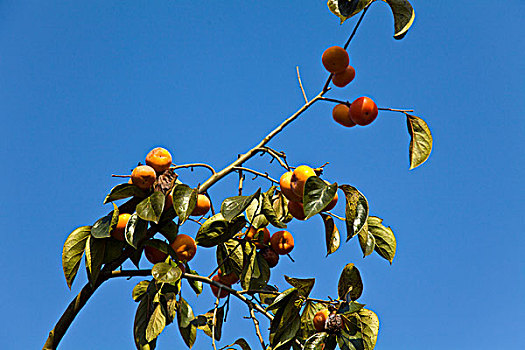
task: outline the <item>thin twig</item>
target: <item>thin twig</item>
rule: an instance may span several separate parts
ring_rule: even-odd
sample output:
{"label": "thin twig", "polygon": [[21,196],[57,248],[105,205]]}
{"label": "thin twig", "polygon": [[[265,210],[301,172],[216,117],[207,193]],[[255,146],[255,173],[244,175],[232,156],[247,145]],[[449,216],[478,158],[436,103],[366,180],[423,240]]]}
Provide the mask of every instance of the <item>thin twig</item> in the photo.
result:
{"label": "thin twig", "polygon": [[111,177],[120,178],[129,178],[132,176],[130,175],[122,175],[112,174]]}
{"label": "thin twig", "polygon": [[410,109],[403,109],[387,108],[383,108],[379,107],[378,110],[388,111],[404,113],[414,112],[414,110]]}
{"label": "thin twig", "polygon": [[290,170],[290,168],[286,161],[286,154],[283,152],[279,152],[269,147],[265,146],[258,149],[261,152],[267,153],[268,154],[278,161],[280,165],[288,171]]}
{"label": "thin twig", "polygon": [[250,317],[253,321],[255,329],[256,334],[259,339],[260,342],[263,350],[266,350],[266,346],[259,327],[259,322],[257,318],[255,316],[254,310],[251,306],[249,309],[250,313]]}
{"label": "thin twig", "polygon": [[179,169],[186,168],[203,167],[208,169],[213,173],[211,174],[216,174],[216,172],[213,167],[207,164],[203,163],[192,163],[188,164],[176,165],[171,169]]}
{"label": "thin twig", "polygon": [[[238,171],[239,179],[238,192],[239,196],[242,196],[243,184],[244,176],[241,169]],[[240,153],[238,156],[239,159],[240,155]]]}
{"label": "thin twig", "polygon": [[215,333],[216,317],[217,311],[219,304],[220,296],[222,291],[222,287],[219,287],[215,304],[214,308],[212,324],[212,345],[214,350],[217,350],[215,342]]}
{"label": "thin twig", "polygon": [[249,168],[243,167],[234,167],[233,170],[244,171],[249,172],[257,176],[263,177],[264,178],[274,183],[278,183],[280,182],[272,178],[266,173],[262,173]]}
{"label": "thin twig", "polygon": [[329,211],[327,211],[328,214],[340,220],[345,221],[346,219],[335,214]]}
{"label": "thin twig", "polygon": [[308,103],[308,99],[306,95],[305,90],[304,90],[301,78],[299,70],[299,66],[296,66],[297,76],[301,91],[302,91],[303,96],[305,100],[305,103]]}

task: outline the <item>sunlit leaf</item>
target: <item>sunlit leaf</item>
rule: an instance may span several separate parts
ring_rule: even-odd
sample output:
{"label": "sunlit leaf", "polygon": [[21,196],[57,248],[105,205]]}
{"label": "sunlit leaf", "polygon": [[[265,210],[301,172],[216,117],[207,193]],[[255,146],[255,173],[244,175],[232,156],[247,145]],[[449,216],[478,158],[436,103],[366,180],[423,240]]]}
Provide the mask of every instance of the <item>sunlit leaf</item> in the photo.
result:
{"label": "sunlit leaf", "polygon": [[137,349],[144,349],[148,345],[152,345],[151,349],[155,349],[155,341],[149,343],[146,339],[146,329],[150,318],[153,311],[150,298],[146,297],[141,300],[137,308],[135,316],[133,329],[134,337],[135,342]]}
{"label": "sunlit leaf", "polygon": [[275,186],[272,186],[267,192],[262,195],[262,212],[264,215],[272,225],[278,228],[285,228],[288,226],[283,222],[281,221],[279,213],[276,212],[273,205],[271,200],[275,191]]}
{"label": "sunlit leaf", "polygon": [[339,231],[336,226],[334,220],[331,216],[327,214],[321,213],[321,217],[322,217],[325,228],[325,237],[327,252],[327,256],[335,252],[339,248],[340,244],[340,236]]}
{"label": "sunlit leaf", "polygon": [[387,260],[392,264],[393,260],[395,256],[396,250],[397,245],[395,237],[391,228],[389,227],[385,227],[382,223],[382,219],[375,217],[369,217],[368,222],[368,231],[374,236],[375,242],[375,250],[379,255]]}
{"label": "sunlit leaf", "polygon": [[96,221],[93,225],[91,231],[91,235],[95,238],[106,238],[111,236],[111,232],[116,226],[118,222],[119,211],[117,206],[113,202],[114,209],[111,213]]}
{"label": "sunlit leaf", "polygon": [[[321,303],[316,303],[309,301],[307,301],[301,316],[301,327],[300,334],[301,338],[306,339],[310,338],[316,331],[313,324],[313,319],[316,313],[326,308],[326,305]],[[305,345],[305,349],[309,349]],[[310,349],[316,349],[314,347]]]}
{"label": "sunlit leaf", "polygon": [[197,203],[198,191],[184,184],[176,184],[172,190],[173,206],[176,213],[179,218],[179,224],[183,224],[191,214],[195,207]]}
{"label": "sunlit leaf", "polygon": [[325,339],[329,336],[328,333],[324,332],[319,332],[321,333],[316,333],[307,339],[304,345],[303,349],[306,350],[324,350],[325,346],[324,341],[325,343]]}
{"label": "sunlit leaf", "polygon": [[152,269],[152,275],[154,279],[158,282],[165,283],[170,283],[172,284],[178,281],[181,277],[182,273],[181,269],[177,266],[173,266],[167,263],[162,262],[154,265]]}
{"label": "sunlit leaf", "polygon": [[366,309],[361,309],[359,312],[359,316],[361,323],[362,335],[366,350],[370,350],[374,349],[377,339],[379,331],[379,320],[377,316],[373,311]]}
{"label": "sunlit leaf", "polygon": [[145,334],[146,341],[150,342],[158,337],[158,336],[162,331],[166,325],[166,312],[159,302],[156,307],[148,322],[146,329]]}
{"label": "sunlit leaf", "polygon": [[337,191],[337,183],[329,185],[317,176],[312,176],[307,179],[304,187],[303,206],[306,219],[311,217],[324,210],[333,199]]}
{"label": "sunlit leaf", "polygon": [[409,147],[410,169],[413,169],[424,163],[429,158],[432,148],[433,141],[430,130],[424,120],[415,116],[407,114],[407,126],[411,139]]}
{"label": "sunlit leaf", "polygon": [[299,279],[301,278],[293,278],[285,275],[284,277],[287,282],[291,285],[296,288],[300,296],[302,296],[306,298],[308,297],[313,287],[315,282],[315,278]]}
{"label": "sunlit leaf", "polygon": [[355,264],[350,263],[345,266],[343,270],[339,279],[338,286],[338,294],[339,298],[345,300],[347,293],[350,293],[350,300],[357,300],[361,295],[363,291],[363,285],[361,277],[358,269],[353,265]]}
{"label": "sunlit leaf", "polygon": [[238,216],[229,222],[225,220],[221,213],[218,213],[207,220],[203,223],[198,232],[195,240],[198,245],[205,247],[212,247],[229,240],[243,228],[246,223],[246,219],[242,216]]}
{"label": "sunlit leaf", "polygon": [[138,302],[139,301],[143,298],[147,291],[150,281],[145,280],[140,282],[136,285],[135,286],[132,291],[132,296],[133,300]]}
{"label": "sunlit leaf", "polygon": [[358,236],[361,249],[363,253],[363,257],[365,257],[373,253],[375,246],[375,239],[373,235],[369,232],[368,228],[368,224],[365,224],[364,228],[359,232]]}
{"label": "sunlit leaf", "polygon": [[146,221],[150,221],[158,223],[164,208],[165,195],[161,192],[154,192],[151,195],[143,200],[137,205],[136,210],[137,213],[140,218]]}
{"label": "sunlit leaf", "polygon": [[142,190],[135,185],[126,183],[127,184],[120,184],[114,187],[106,197],[104,201],[104,204],[117,200],[123,199],[134,196],[142,198],[146,195]]}
{"label": "sunlit leaf", "polygon": [[90,235],[91,226],[83,226],[76,229],[69,235],[64,244],[62,255],[62,265],[67,284],[70,289],[78,271],[81,259],[84,252],[87,240]]}
{"label": "sunlit leaf", "polygon": [[362,230],[367,221],[369,209],[368,203],[363,194],[354,187],[349,185],[342,185],[338,187],[345,193],[346,203],[346,207],[345,212],[346,216],[347,240],[348,241]]}
{"label": "sunlit leaf", "polygon": [[187,346],[191,349],[195,341],[197,328],[190,322],[195,318],[192,310],[186,300],[181,297],[179,301],[179,309],[177,313],[177,318],[179,330],[183,339]]}
{"label": "sunlit leaf", "polygon": [[246,209],[245,212],[246,218],[249,224],[256,229],[268,226],[269,222],[265,215],[262,212],[263,195],[261,194],[259,197],[254,199]]}
{"label": "sunlit leaf", "polygon": [[253,195],[249,196],[238,196],[230,197],[224,200],[221,206],[221,211],[220,211],[223,216],[225,220],[229,222],[246,210],[246,209],[254,199],[259,197],[261,189],[258,189]]}

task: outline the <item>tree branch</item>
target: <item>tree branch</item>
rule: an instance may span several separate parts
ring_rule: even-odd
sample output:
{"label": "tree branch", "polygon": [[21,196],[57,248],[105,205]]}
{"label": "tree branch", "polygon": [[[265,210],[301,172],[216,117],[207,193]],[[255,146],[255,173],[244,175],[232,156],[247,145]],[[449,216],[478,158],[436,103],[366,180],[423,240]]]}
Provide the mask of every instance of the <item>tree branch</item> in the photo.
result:
{"label": "tree branch", "polygon": [[[256,175],[256,177],[259,176],[269,180],[270,181],[278,184],[280,182],[272,178],[266,173],[262,173],[249,168],[243,167],[234,167],[233,170],[244,171],[251,173]],[[241,188],[242,190],[242,187]]]}
{"label": "tree branch", "polygon": [[266,350],[266,346],[260,330],[259,323],[258,319],[255,316],[255,315],[254,311],[252,307],[249,308],[250,313],[250,317],[253,321],[255,329],[255,331],[263,350]]}
{"label": "tree branch", "polygon": [[186,168],[203,167],[208,169],[213,173],[211,174],[216,174],[216,172],[213,167],[207,164],[203,163],[191,163],[189,164],[175,165],[175,166],[171,168],[175,170],[178,169]]}

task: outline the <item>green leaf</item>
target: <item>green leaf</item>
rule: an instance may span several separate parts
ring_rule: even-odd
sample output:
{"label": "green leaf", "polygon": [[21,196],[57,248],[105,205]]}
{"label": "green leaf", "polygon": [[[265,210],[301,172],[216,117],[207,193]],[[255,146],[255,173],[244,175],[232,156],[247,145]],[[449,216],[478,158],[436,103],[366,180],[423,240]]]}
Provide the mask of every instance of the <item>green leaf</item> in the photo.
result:
{"label": "green leaf", "polygon": [[183,339],[187,346],[191,349],[195,341],[197,328],[190,322],[195,318],[193,311],[190,306],[186,301],[186,300],[180,297],[179,302],[179,308],[177,314],[177,318],[179,330]]}
{"label": "green leaf", "polygon": [[152,269],[152,275],[154,279],[158,282],[163,283],[168,283],[173,284],[180,280],[182,273],[181,269],[177,266],[173,266],[167,263],[162,262],[154,265]]}
{"label": "green leaf", "polygon": [[173,206],[176,213],[179,218],[179,225],[184,223],[191,214],[195,207],[197,203],[197,198],[198,194],[197,190],[193,189],[188,186],[184,184],[176,184],[172,190]]}
{"label": "green leaf", "polygon": [[162,252],[167,254],[173,259],[178,262],[178,259],[176,253],[170,245],[163,241],[158,239],[150,239],[146,241],[145,240],[144,245],[153,247]]}
{"label": "green leaf", "polygon": [[265,215],[262,212],[263,195],[261,194],[259,198],[255,198],[246,209],[245,214],[248,222],[253,228],[257,229],[268,226],[269,222]]}
{"label": "green leaf", "polygon": [[[354,313],[362,309],[365,305],[366,304],[361,304],[351,300],[343,303],[337,311],[338,314],[347,315],[353,314]],[[349,296],[347,293],[347,297]]]}
{"label": "green leaf", "polygon": [[367,6],[376,0],[328,0],[328,6],[330,11],[340,18],[341,24],[349,18],[355,15],[363,10]]}
{"label": "green leaf", "polygon": [[70,289],[78,271],[81,259],[85,249],[86,243],[91,231],[91,226],[83,226],[76,229],[69,235],[64,244],[62,255],[62,264],[65,277],[67,284]]}
{"label": "green leaf", "polygon": [[166,311],[159,302],[156,307],[153,313],[150,318],[145,331],[145,335],[146,341],[150,342],[158,337],[165,327],[166,325]]}
{"label": "green leaf", "polygon": [[[198,318],[202,319],[201,324],[198,325],[197,328],[203,330],[206,335],[212,338],[212,331],[214,323],[213,321],[214,317],[214,309],[207,311],[207,313],[203,315],[199,315]],[[215,332],[214,336],[215,340],[220,340],[222,333],[222,328],[224,317],[224,311],[225,305],[218,308],[215,317],[215,329],[214,327]]]}
{"label": "green leaf", "polygon": [[360,338],[360,335],[350,335],[345,331],[341,331],[337,336],[337,342],[339,346],[340,350],[365,350],[364,345],[363,339]]}
{"label": "green leaf", "polygon": [[138,247],[139,242],[145,238],[147,233],[148,222],[140,218],[137,213],[133,213],[130,217],[125,229],[125,237],[128,244],[135,248],[139,248]]}
{"label": "green leaf", "polygon": [[325,343],[324,345],[325,340],[329,335],[325,332],[319,332],[321,333],[316,333],[307,339],[304,345],[303,349],[306,350],[324,350]]}
{"label": "green leaf", "polygon": [[148,342],[146,339],[146,329],[153,310],[150,298],[146,297],[141,300],[137,308],[135,316],[133,329],[134,331],[134,338],[137,349],[147,349],[147,345],[152,345],[151,349],[154,349],[155,345],[155,342]]}
{"label": "green leaf", "polygon": [[328,214],[321,213],[321,217],[322,217],[325,228],[325,237],[327,252],[327,256],[335,252],[339,248],[340,244],[340,236],[339,231],[335,225],[334,219]]}
{"label": "green leaf", "polygon": [[[197,295],[199,295],[202,293],[203,289],[203,283],[199,281],[188,279],[187,280],[190,286]],[[192,274],[195,275],[199,275],[196,271],[191,269],[187,263],[186,264],[186,273]]]}
{"label": "green leaf", "polygon": [[[299,334],[302,339],[309,339],[312,335],[317,334],[313,324],[313,319],[316,313],[326,308],[326,305],[320,303],[316,303],[309,301],[307,301],[304,309],[301,316],[301,329]],[[305,349],[309,349],[308,348],[305,342]],[[315,347],[310,348],[315,350]]]}
{"label": "green leaf", "polygon": [[212,247],[229,240],[243,228],[246,223],[245,217],[239,216],[229,222],[225,220],[221,213],[218,213],[205,221],[199,229],[195,240],[198,245],[205,247]]}
{"label": "green leaf", "polygon": [[412,6],[409,1],[405,0],[383,0],[389,5],[392,11],[394,18],[394,23],[395,31],[394,38],[399,40],[403,38],[412,25],[414,21],[415,17],[415,12]]}
{"label": "green leaf", "polygon": [[305,214],[307,219],[324,210],[333,199],[337,191],[337,183],[329,185],[324,182],[323,180],[316,176],[312,176],[307,179],[304,188],[303,205]]}
{"label": "green leaf", "polygon": [[412,115],[407,114],[407,128],[411,138],[409,147],[410,169],[414,169],[424,163],[429,158],[432,148],[433,141],[432,136],[427,124],[422,119]]}
{"label": "green leaf", "polygon": [[369,217],[368,222],[368,229],[369,233],[373,235],[375,240],[375,250],[379,255],[387,260],[392,264],[396,251],[396,247],[397,245],[395,237],[391,228],[382,225],[382,219],[375,217]]}
{"label": "green leaf", "polygon": [[114,239],[109,239],[107,240],[106,241],[106,245],[104,255],[104,263],[108,263],[112,262],[121,256],[124,248],[125,248],[126,244],[127,243]]}
{"label": "green leaf", "polygon": [[298,294],[297,289],[297,288],[293,287],[295,288],[290,288],[286,290],[281,293],[274,299],[273,303],[269,305],[266,309],[267,311],[271,311],[277,309],[281,307],[285,304],[292,298],[296,298]]}
{"label": "green leaf", "polygon": [[361,295],[363,291],[363,285],[361,277],[358,269],[353,265],[355,264],[350,263],[345,266],[343,270],[339,279],[338,286],[338,295],[340,299],[345,300],[348,292],[350,295],[350,300],[357,300]]}
{"label": "green leaf", "polygon": [[360,246],[363,252],[363,257],[365,257],[369,255],[374,251],[375,245],[375,237],[369,232],[368,228],[368,224],[367,223],[361,231],[360,231],[358,235]]}
{"label": "green leaf", "polygon": [[230,197],[224,200],[221,206],[221,210],[220,211],[226,221],[230,222],[231,221],[238,216],[247,209],[250,204],[254,199],[259,197],[261,191],[259,188],[253,195],[249,196],[238,196]]}
{"label": "green leaf", "polygon": [[150,221],[158,223],[164,208],[165,195],[161,192],[154,192],[151,195],[143,200],[137,205],[136,210],[137,213],[140,218],[146,221]]}
{"label": "green leaf", "polygon": [[243,350],[251,350],[251,348],[248,343],[244,338],[240,338],[235,341],[235,342],[231,344],[221,348],[221,350],[223,349],[232,350],[231,348],[233,345],[237,345]]}
{"label": "green leaf", "polygon": [[271,322],[270,329],[270,345],[272,346],[272,350],[289,349],[293,340],[300,329],[301,323],[301,319],[299,312],[302,304],[298,304],[299,300],[299,296],[297,290],[295,292],[288,295],[282,303],[282,304],[276,312],[274,318]]}
{"label": "green leaf", "polygon": [[288,208],[288,199],[280,192],[279,191],[277,195],[276,195],[272,204],[274,210],[277,216],[278,220],[284,223],[288,223],[289,222],[293,219],[293,216],[289,213]]}
{"label": "green leaf", "polygon": [[250,243],[245,245],[245,258],[246,264],[240,276],[240,280],[242,288],[247,290],[252,289],[260,289],[266,286],[270,278],[270,269],[265,259],[259,254],[257,252],[254,245]]}
{"label": "green leaf", "polygon": [[342,185],[338,187],[344,192],[346,200],[346,211],[345,209],[346,219],[347,237],[346,241],[348,241],[361,231],[365,225],[367,221],[369,209],[368,203],[365,197],[355,187],[348,185]]}
{"label": "green leaf", "polygon": [[159,229],[159,233],[161,233],[169,242],[173,242],[175,239],[178,233],[179,227],[174,221],[170,220],[163,224]]}
{"label": "green leaf", "polygon": [[242,245],[240,241],[233,239],[227,241],[218,245],[216,250],[217,266],[221,266],[221,270],[224,275],[231,274],[229,273],[233,272],[240,276],[243,270],[244,264],[244,253]]}
{"label": "green leaf", "polygon": [[89,236],[86,243],[85,252],[85,261],[89,279],[91,286],[94,286],[97,279],[103,263],[104,259],[106,243],[107,241],[103,239],[99,239]]}
{"label": "green leaf", "polygon": [[272,186],[267,192],[263,194],[262,199],[262,212],[264,215],[272,225],[278,228],[285,228],[288,226],[278,217],[280,216],[275,210],[271,200],[275,191],[275,186]]}
{"label": "green leaf", "polygon": [[370,350],[374,349],[377,339],[379,331],[379,320],[377,316],[373,311],[366,309],[361,309],[359,312],[359,317],[361,322],[362,336],[365,346],[365,350]]}
{"label": "green leaf", "polygon": [[106,197],[103,203],[104,204],[118,200],[123,199],[134,196],[142,198],[146,195],[142,190],[135,185],[126,183],[127,184],[120,184],[114,187]]}
{"label": "green leaf", "polygon": [[136,285],[135,286],[132,291],[132,296],[133,300],[137,302],[141,300],[146,294],[150,281],[145,280],[140,282]]}
{"label": "green leaf", "polygon": [[106,238],[111,236],[111,232],[116,226],[118,222],[119,211],[117,206],[113,202],[114,209],[111,213],[96,221],[92,227],[91,231],[91,235],[95,238]]}
{"label": "green leaf", "polygon": [[294,287],[297,288],[298,294],[303,297],[308,298],[309,295],[313,287],[315,282],[315,278],[309,278],[305,279],[293,278],[285,275],[284,277],[287,282]]}

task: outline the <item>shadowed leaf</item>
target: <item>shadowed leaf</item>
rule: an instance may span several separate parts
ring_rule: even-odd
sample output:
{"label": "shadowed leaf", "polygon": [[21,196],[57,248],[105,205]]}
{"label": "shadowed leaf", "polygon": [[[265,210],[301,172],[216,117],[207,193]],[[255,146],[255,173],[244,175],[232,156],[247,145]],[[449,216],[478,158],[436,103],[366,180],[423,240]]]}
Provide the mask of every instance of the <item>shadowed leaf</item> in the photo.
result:
{"label": "shadowed leaf", "polygon": [[407,126],[411,139],[409,147],[410,169],[414,169],[424,163],[429,158],[432,148],[433,141],[431,133],[426,123],[422,119],[412,115],[407,115]]}
{"label": "shadowed leaf", "polygon": [[216,250],[217,266],[221,266],[221,270],[224,275],[230,274],[231,272],[235,272],[239,276],[241,275],[244,265],[244,254],[243,247],[239,240],[231,239],[219,245],[218,245]]}
{"label": "shadowed leaf", "polygon": [[149,343],[146,339],[146,329],[150,318],[153,311],[150,298],[145,296],[140,302],[137,308],[135,316],[133,329],[135,344],[138,349],[147,349],[148,344],[151,350],[155,348],[155,341]]}
{"label": "shadowed leaf", "polygon": [[179,224],[183,224],[191,214],[195,207],[197,203],[197,198],[198,194],[196,190],[184,184],[176,184],[172,190],[173,206],[176,213],[179,218]]}
{"label": "shadowed leaf", "polygon": [[229,222],[225,220],[221,213],[219,213],[206,220],[200,227],[195,240],[198,245],[205,247],[212,247],[229,240],[243,228],[246,223],[246,219],[242,216],[238,216]]}
{"label": "shadowed leaf", "polygon": [[274,226],[278,228],[286,228],[287,226],[279,217],[280,215],[275,210],[271,200],[276,187],[272,186],[267,192],[263,194],[262,199],[262,212],[269,222]]}
{"label": "shadowed leaf", "polygon": [[[325,346],[324,341],[325,343],[325,339],[329,336],[328,333],[324,332],[319,332],[321,333],[316,333],[309,337],[306,341],[303,348],[305,350],[324,350]],[[311,319],[310,322],[312,322]],[[313,316],[312,319],[313,321]]]}
{"label": "shadowed leaf", "polygon": [[313,287],[315,282],[315,278],[301,279],[297,278],[293,278],[285,275],[284,277],[287,282],[291,285],[296,288],[300,296],[302,296],[306,298],[308,297]]}
{"label": "shadowed leaf", "polygon": [[[198,295],[202,293],[203,289],[203,283],[199,281],[193,280],[188,279],[187,281],[194,292]],[[199,275],[196,271],[191,269],[188,264],[187,262],[186,265],[186,273],[192,274],[195,275]]]}
{"label": "shadowed leaf", "polygon": [[340,235],[333,218],[327,214],[321,213],[321,217],[322,217],[325,228],[325,237],[327,252],[327,256],[335,252],[339,248],[340,244]]}
{"label": "shadowed leaf", "polygon": [[336,194],[337,188],[337,183],[332,184],[330,185],[326,184],[323,180],[316,176],[312,176],[307,179],[304,188],[303,205],[305,214],[307,219],[324,210],[332,200]]}
{"label": "shadowed leaf", "polygon": [[397,243],[393,232],[390,227],[385,227],[382,223],[382,219],[375,217],[368,217],[368,229],[369,233],[373,235],[375,239],[375,250],[379,255],[387,260],[392,264],[393,260],[395,256]]}
{"label": "shadowed leaf", "polygon": [[368,231],[368,224],[365,224],[365,225],[361,231],[359,232],[358,236],[361,249],[363,252],[363,257],[365,257],[369,255],[374,251],[375,245],[375,239],[373,235]]}
{"label": "shadowed leaf", "polygon": [[338,295],[340,299],[345,300],[348,292],[350,295],[350,300],[357,300],[361,295],[363,291],[363,285],[361,277],[358,269],[353,265],[355,264],[350,263],[345,266],[343,270],[339,279],[338,286]]}
{"label": "shadowed leaf", "polygon": [[76,229],[69,235],[64,244],[62,255],[62,265],[67,284],[70,289],[78,271],[81,259],[84,252],[87,240],[90,235],[91,226],[83,226]]}
{"label": "shadowed leaf", "polygon": [[106,245],[107,240],[94,238],[93,236],[89,236],[86,243],[85,252],[85,258],[86,266],[88,273],[89,280],[91,285],[94,286],[97,279],[103,263]]}
{"label": "shadowed leaf", "polygon": [[137,248],[140,241],[145,238],[147,232],[148,222],[140,218],[137,213],[133,213],[130,217],[125,229],[125,238],[128,244],[129,244],[135,248]]}
{"label": "shadowed leaf", "polygon": [[228,198],[224,200],[221,206],[221,211],[220,211],[223,216],[225,220],[229,222],[246,210],[246,209],[254,199],[259,197],[261,191],[259,188],[253,195],[249,196],[236,196]]}
{"label": "shadowed leaf", "polygon": [[155,192],[143,200],[137,205],[136,210],[137,213],[140,218],[146,221],[152,221],[158,223],[164,207],[165,195],[161,192]]}
{"label": "shadowed leaf", "polygon": [[197,328],[190,322],[195,318],[192,310],[189,304],[181,297],[179,301],[179,309],[177,313],[177,318],[179,330],[183,339],[187,346],[191,349],[195,341]]}
{"label": "shadowed leaf", "polygon": [[103,203],[104,204],[117,200],[123,199],[134,196],[141,198],[145,196],[145,193],[139,188],[135,185],[126,183],[127,184],[120,184],[114,187],[106,197]]}
{"label": "shadowed leaf", "polygon": [[[207,314],[197,316],[199,319],[203,319],[199,322],[202,324],[197,325],[197,328],[203,330],[206,335],[212,337],[213,322],[214,314],[214,309],[207,311]],[[215,340],[220,340],[222,333],[222,326],[224,318],[224,311],[225,305],[218,308],[215,317],[215,334],[214,336]]]}
{"label": "shadowed leaf", "polygon": [[348,241],[362,230],[367,221],[369,209],[367,200],[355,187],[348,185],[342,185],[338,187],[345,193],[346,205],[345,213],[346,215],[347,241]]}

